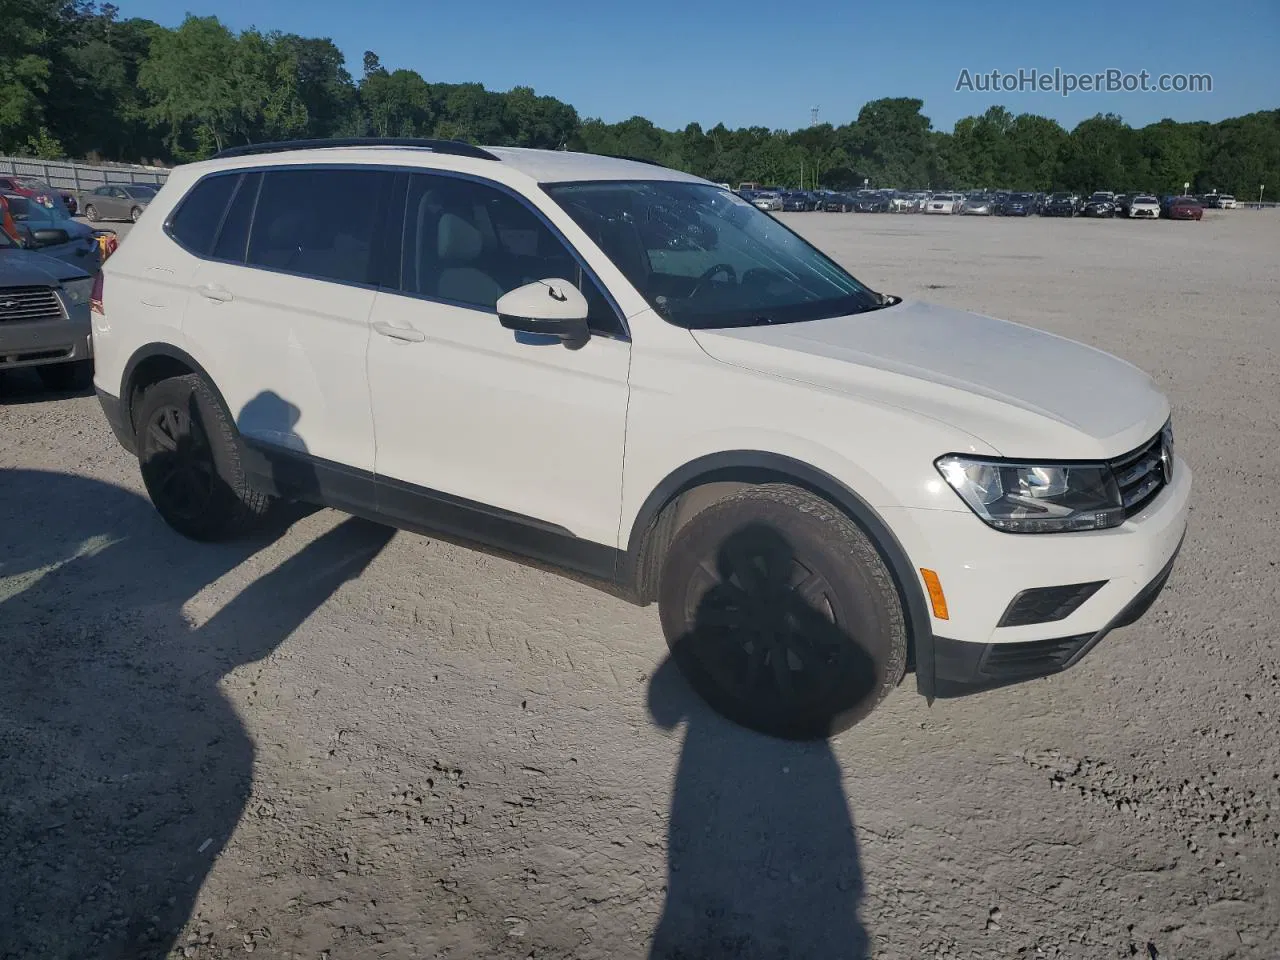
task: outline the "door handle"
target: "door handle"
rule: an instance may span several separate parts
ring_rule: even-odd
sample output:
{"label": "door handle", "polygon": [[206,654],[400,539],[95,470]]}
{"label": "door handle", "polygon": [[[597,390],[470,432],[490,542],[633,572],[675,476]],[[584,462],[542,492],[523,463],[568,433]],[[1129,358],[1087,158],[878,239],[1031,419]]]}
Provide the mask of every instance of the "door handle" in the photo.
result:
{"label": "door handle", "polygon": [[382,336],[407,342],[421,342],[426,339],[425,334],[411,327],[399,327],[383,321],[377,321],[372,324],[373,329]]}
{"label": "door handle", "polygon": [[219,285],[210,283],[202,286],[198,288],[198,292],[207,299],[219,302],[231,302],[234,298],[232,293]]}

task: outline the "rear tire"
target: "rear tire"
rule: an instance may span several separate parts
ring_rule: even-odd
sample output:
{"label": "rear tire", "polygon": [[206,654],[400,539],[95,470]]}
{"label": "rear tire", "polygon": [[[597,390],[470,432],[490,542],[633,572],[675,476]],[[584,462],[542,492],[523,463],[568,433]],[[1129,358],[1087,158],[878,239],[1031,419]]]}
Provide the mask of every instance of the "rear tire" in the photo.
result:
{"label": "rear tire", "polygon": [[663,564],[658,591],[662,624],[673,658],[694,689],[718,712],[745,727],[786,739],[820,739],[845,729],[867,716],[903,677],[907,658],[907,636],[903,611],[893,577],[875,545],[861,528],[828,502],[804,490],[780,483],[747,488],[704,509],[675,534]]}
{"label": "rear tire", "polygon": [[130,212],[130,222],[136,223],[139,219],[142,213],[141,208],[134,206]]}
{"label": "rear tire", "polygon": [[36,371],[44,386],[49,390],[63,392],[80,392],[89,388],[93,382],[94,368],[92,360],[83,360],[38,367]]}
{"label": "rear tire", "polygon": [[135,419],[140,467],[150,498],[163,519],[178,532],[197,541],[227,540],[249,532],[267,512],[272,498],[249,487],[242,462],[242,442],[232,420],[205,381],[193,374],[158,382],[143,393]]}

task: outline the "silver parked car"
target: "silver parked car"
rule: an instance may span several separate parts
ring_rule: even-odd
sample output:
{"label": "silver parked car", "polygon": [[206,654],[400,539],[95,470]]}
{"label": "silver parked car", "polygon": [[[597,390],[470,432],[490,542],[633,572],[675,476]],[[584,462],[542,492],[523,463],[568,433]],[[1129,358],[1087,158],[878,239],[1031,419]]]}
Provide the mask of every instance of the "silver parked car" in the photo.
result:
{"label": "silver parked car", "polygon": [[91,221],[111,219],[136,221],[149,203],[156,195],[158,187],[150,184],[109,184],[98,187],[90,193],[83,196],[82,208],[85,216]]}
{"label": "silver parked car", "polygon": [[751,202],[759,209],[765,211],[781,211],[785,208],[782,197],[775,193],[757,193]]}

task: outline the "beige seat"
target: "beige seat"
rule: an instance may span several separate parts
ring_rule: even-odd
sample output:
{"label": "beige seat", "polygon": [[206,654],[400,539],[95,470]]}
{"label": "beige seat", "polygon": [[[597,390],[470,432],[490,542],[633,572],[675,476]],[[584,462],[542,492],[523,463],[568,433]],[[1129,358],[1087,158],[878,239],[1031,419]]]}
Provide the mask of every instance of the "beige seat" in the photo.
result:
{"label": "beige seat", "polygon": [[436,250],[438,261],[438,272],[435,294],[442,299],[493,307],[506,290],[496,279],[475,265],[480,260],[484,249],[483,236],[479,230],[465,219],[453,213],[443,213],[438,221]]}

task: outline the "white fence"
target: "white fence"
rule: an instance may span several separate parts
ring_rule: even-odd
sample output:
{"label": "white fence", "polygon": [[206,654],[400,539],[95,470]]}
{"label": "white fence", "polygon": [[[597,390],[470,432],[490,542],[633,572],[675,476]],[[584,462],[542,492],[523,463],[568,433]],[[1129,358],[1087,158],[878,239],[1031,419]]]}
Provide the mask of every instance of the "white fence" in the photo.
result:
{"label": "white fence", "polygon": [[127,184],[131,183],[162,184],[169,173],[165,168],[124,165],[103,165],[64,161],[6,157],[0,157],[0,176],[8,174],[29,177],[43,181],[56,188],[78,191],[88,191],[107,183]]}

